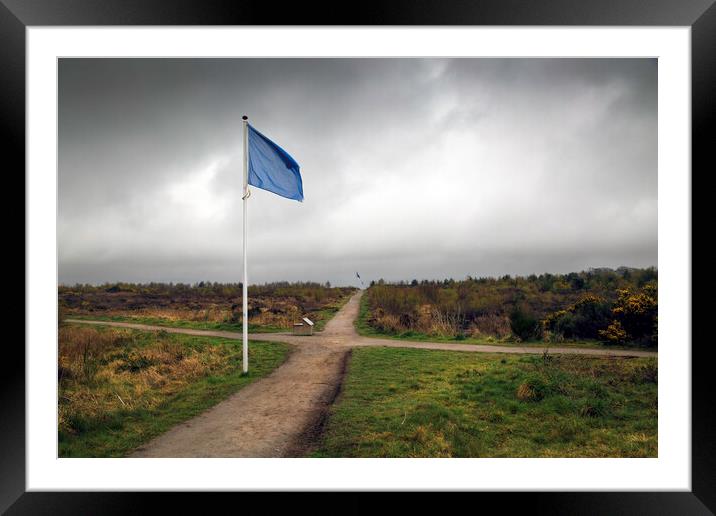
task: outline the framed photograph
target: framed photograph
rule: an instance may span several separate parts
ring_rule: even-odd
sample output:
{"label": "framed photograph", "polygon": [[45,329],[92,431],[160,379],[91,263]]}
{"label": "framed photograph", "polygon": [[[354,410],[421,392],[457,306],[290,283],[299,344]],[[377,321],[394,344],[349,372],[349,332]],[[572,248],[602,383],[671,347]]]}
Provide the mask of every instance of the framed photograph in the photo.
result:
{"label": "framed photograph", "polygon": [[710,514],[716,505],[707,355],[692,327],[692,178],[711,163],[706,135],[713,124],[715,6],[710,1],[608,4],[543,1],[513,9],[506,3],[375,3],[346,20],[314,5],[280,11],[254,1],[229,8],[206,7],[199,2],[131,8],[122,2],[60,2],[0,0],[3,69],[2,120],[14,169],[26,171],[26,343],[3,378],[2,481],[0,508],[14,515],[44,511],[75,513],[91,503],[103,512],[125,512],[138,491],[407,491],[530,492],[505,501],[573,513],[656,512]]}

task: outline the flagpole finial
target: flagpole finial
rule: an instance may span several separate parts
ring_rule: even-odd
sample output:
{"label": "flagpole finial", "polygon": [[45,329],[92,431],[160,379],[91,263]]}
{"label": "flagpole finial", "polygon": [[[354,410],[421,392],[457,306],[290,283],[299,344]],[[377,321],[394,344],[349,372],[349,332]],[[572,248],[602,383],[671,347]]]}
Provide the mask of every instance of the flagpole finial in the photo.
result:
{"label": "flagpole finial", "polygon": [[242,120],[244,120],[244,121],[248,120],[248,116],[244,115],[242,116]]}

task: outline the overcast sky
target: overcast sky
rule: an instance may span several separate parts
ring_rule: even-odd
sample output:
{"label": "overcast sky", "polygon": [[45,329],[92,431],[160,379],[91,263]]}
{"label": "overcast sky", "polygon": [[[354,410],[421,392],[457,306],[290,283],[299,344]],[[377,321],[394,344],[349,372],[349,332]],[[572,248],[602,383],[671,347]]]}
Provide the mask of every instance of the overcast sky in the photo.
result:
{"label": "overcast sky", "polygon": [[241,115],[247,114],[253,126],[287,150],[301,166],[305,200],[302,204],[253,187],[249,205],[249,282],[312,280],[342,285],[354,284],[357,270],[365,280],[383,278],[392,280],[580,271],[594,266],[657,266],[657,60],[648,59],[61,59],[59,66],[59,281],[66,284],[123,281],[241,281],[242,211],[241,207],[242,157]]}

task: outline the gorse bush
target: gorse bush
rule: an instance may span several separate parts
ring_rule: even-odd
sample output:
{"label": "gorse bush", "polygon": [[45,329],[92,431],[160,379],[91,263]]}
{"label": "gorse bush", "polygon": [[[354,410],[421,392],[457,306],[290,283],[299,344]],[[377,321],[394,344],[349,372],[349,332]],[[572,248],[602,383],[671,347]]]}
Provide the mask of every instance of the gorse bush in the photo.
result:
{"label": "gorse bush", "polygon": [[658,308],[657,287],[652,284],[647,284],[637,292],[627,289],[620,289],[612,310],[613,320],[606,329],[600,332],[600,336],[607,341],[617,343],[631,341],[638,342],[648,345],[656,345],[658,341],[658,331],[657,324]]}
{"label": "gorse bush", "polygon": [[542,321],[543,328],[558,336],[569,339],[596,339],[600,336],[599,331],[604,329],[610,323],[612,314],[610,303],[598,296],[587,294],[575,303],[564,309],[550,314]]}

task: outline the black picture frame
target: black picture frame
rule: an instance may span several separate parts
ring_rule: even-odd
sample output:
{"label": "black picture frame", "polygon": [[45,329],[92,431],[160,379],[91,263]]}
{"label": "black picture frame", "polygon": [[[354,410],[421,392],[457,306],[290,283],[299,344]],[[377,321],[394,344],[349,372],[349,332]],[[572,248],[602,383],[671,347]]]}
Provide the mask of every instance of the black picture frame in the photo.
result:
{"label": "black picture frame", "polygon": [[[697,193],[701,177],[716,170],[710,148],[713,140],[716,100],[716,6],[713,0],[581,0],[495,0],[485,1],[405,0],[363,1],[343,11],[326,2],[273,4],[259,1],[139,0],[0,0],[0,122],[5,175],[15,179],[24,193],[25,150],[25,31],[28,26],[139,25],[460,25],[690,26],[692,49],[692,191]],[[709,344],[694,327],[692,350],[692,492],[539,493],[486,493],[479,496],[500,502],[501,511],[524,507],[533,512],[569,514],[710,514],[716,511],[716,457],[714,441],[714,405],[711,399]],[[7,510],[9,514],[116,514],[148,508],[147,503],[159,501],[166,510],[173,506],[187,513],[196,505],[205,513],[226,502],[226,497],[242,496],[243,503],[253,498],[243,494],[226,494],[211,500],[188,498],[188,493],[53,493],[25,492],[25,353],[17,344],[3,356],[14,365],[3,369],[0,381],[0,512]],[[345,511],[373,507],[373,501],[354,497],[342,502]],[[303,497],[303,502],[292,501],[293,509],[316,503]],[[425,507],[422,495],[414,496],[412,501]],[[693,230],[702,224],[694,211]],[[18,212],[5,209],[6,220]],[[708,280],[695,290],[708,289]]]}

